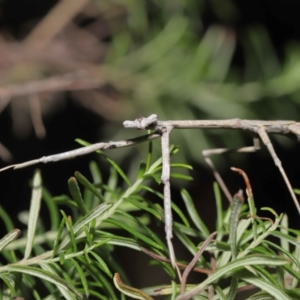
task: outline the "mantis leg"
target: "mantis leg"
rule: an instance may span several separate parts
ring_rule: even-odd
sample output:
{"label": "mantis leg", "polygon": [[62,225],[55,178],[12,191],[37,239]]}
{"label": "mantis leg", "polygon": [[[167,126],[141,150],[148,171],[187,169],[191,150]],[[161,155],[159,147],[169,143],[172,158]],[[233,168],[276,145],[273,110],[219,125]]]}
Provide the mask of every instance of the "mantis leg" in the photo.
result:
{"label": "mantis leg", "polygon": [[288,178],[282,166],[282,164],[276,153],[267,133],[264,127],[263,126],[259,126],[257,132],[259,135],[262,141],[266,146],[267,147],[269,152],[272,157],[275,164],[278,168],[290,193],[299,214],[300,216],[300,206],[297,198],[295,194]]}
{"label": "mantis leg", "polygon": [[219,173],[215,167],[210,157],[212,155],[217,155],[225,153],[233,152],[248,153],[254,152],[260,149],[259,139],[255,138],[254,139],[254,145],[252,146],[233,149],[224,148],[210,149],[204,150],[203,149],[202,154],[206,162],[212,171],[215,178],[226,197],[231,204],[233,200],[233,199],[232,195],[230,193],[227,188],[227,187]]}
{"label": "mantis leg", "polygon": [[181,282],[181,274],[179,269],[176,263],[176,260],[174,248],[172,242],[173,235],[172,230],[173,222],[172,218],[171,199],[170,176],[170,154],[169,137],[173,127],[169,126],[169,127],[162,128],[161,147],[162,145],[162,171],[161,180],[164,185],[164,208],[165,230],[167,243],[169,251],[170,259],[172,265],[174,269],[176,269],[178,276]]}

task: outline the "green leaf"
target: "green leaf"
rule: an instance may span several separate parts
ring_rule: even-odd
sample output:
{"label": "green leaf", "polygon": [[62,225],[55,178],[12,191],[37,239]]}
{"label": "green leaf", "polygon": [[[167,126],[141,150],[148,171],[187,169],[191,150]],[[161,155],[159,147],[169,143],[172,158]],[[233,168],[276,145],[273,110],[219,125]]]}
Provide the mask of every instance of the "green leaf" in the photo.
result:
{"label": "green leaf", "polygon": [[230,221],[229,226],[229,243],[231,247],[232,256],[232,260],[236,259],[237,253],[237,229],[239,221],[239,216],[242,205],[244,200],[242,194],[238,193],[234,195],[231,207]]}
{"label": "green leaf", "polygon": [[271,295],[276,299],[285,300],[291,300],[291,299],[282,289],[277,286],[271,284],[265,281],[260,278],[256,277],[241,277],[241,279],[265,291]]}
{"label": "green leaf", "polygon": [[[11,278],[13,277],[11,274],[7,273],[0,273],[0,279],[3,280],[6,285],[9,288],[10,292],[12,298],[16,297],[15,285],[15,281]],[[2,294],[4,289],[4,288],[2,285],[1,290]],[[0,294],[2,297],[1,293]]]}
{"label": "green leaf", "polygon": [[111,159],[107,157],[106,160],[107,158],[107,160],[119,174],[129,187],[131,186],[131,184],[128,178],[121,168],[119,167],[117,163],[116,163]]}
{"label": "green leaf", "polygon": [[[101,232],[101,237],[95,237],[94,242],[97,243],[101,243],[105,241],[107,241],[107,244],[115,245],[124,247],[136,250],[141,251],[140,246],[135,240],[131,238],[127,238],[110,234],[104,233],[106,232]],[[108,241],[106,240],[109,239]]]}
{"label": "green leaf", "polygon": [[87,213],[86,208],[81,194],[80,189],[77,182],[76,178],[72,177],[68,180],[68,187],[73,199],[76,203],[79,211],[82,216],[83,216]]}
{"label": "green leaf", "polygon": [[299,246],[299,240],[298,240],[290,235],[277,231],[274,231],[269,234],[277,237],[281,239],[284,239],[285,241],[290,243],[296,246]]}
{"label": "green leaf", "polygon": [[53,253],[52,257],[55,257],[57,255],[59,244],[60,239],[65,225],[65,218],[62,218],[59,228],[58,228],[56,237],[54,243],[53,249]]}
{"label": "green leaf", "polygon": [[175,298],[177,294],[177,287],[176,282],[172,280],[171,282],[172,290],[171,300],[175,300]]}
{"label": "green leaf", "polygon": [[52,198],[52,201],[56,203],[54,204],[62,204],[67,206],[71,208],[75,208],[78,209],[78,207],[75,201],[74,201],[66,195],[62,195],[60,196],[56,196]]}
{"label": "green leaf", "polygon": [[148,204],[141,202],[143,201],[136,200],[134,196],[131,196],[131,197],[124,199],[129,202],[138,208],[152,214],[153,215],[157,218],[159,219],[161,216],[156,210],[151,208],[146,205]]}
{"label": "green leaf", "polygon": [[[230,262],[224,266],[218,269],[205,280],[190,291],[184,294],[187,300],[189,296],[197,295],[201,291],[207,287],[214,282],[227,275],[227,276],[231,274],[235,271],[247,267],[245,266],[258,265],[277,266],[289,263],[291,262],[285,258],[277,256],[257,255],[251,255],[242,258],[238,258],[235,260]],[[279,298],[282,299],[290,299],[288,298]],[[177,298],[180,300],[180,297]]]}
{"label": "green leaf", "polygon": [[185,180],[192,181],[194,178],[191,176],[180,173],[171,173],[170,176],[172,178],[180,179]]}
{"label": "green leaf", "polygon": [[[46,264],[41,264],[42,269],[52,274],[61,278],[56,272],[56,271],[59,273],[63,273],[64,280],[72,287],[74,287],[70,278],[66,273],[65,271],[64,271],[55,264],[51,264],[52,266],[52,267],[48,264],[44,263]],[[70,300],[74,300],[74,293],[69,289],[63,288],[62,286],[58,285],[56,285],[57,288],[64,297],[65,299]],[[56,299],[58,298],[58,294],[55,298]],[[77,299],[78,297],[75,296]]]}
{"label": "green leaf", "polygon": [[13,222],[12,221],[10,217],[2,207],[0,204],[0,221],[1,219],[4,223],[6,227],[6,230],[9,232],[13,230],[14,228]]}
{"label": "green leaf", "polygon": [[78,299],[82,299],[82,295],[72,286],[66,281],[55,274],[52,273],[35,267],[30,266],[16,265],[7,265],[7,271],[12,272],[16,272],[30,275],[46,281],[50,282],[56,286],[64,289],[73,293],[77,298]]}
{"label": "green leaf", "polygon": [[51,230],[57,230],[58,227],[60,222],[59,221],[59,211],[55,202],[48,191],[44,188],[43,189],[42,194],[44,202],[45,201],[48,208],[51,221]]}
{"label": "green leaf", "polygon": [[217,285],[216,284],[215,289],[220,299],[221,300],[227,300],[227,298],[225,294],[221,288]]}
{"label": "green leaf", "polygon": [[92,252],[89,252],[95,259],[98,264],[98,265],[102,271],[108,275],[108,276],[112,278],[112,274],[109,269],[107,265],[103,259],[96,253],[94,251],[90,251]]}
{"label": "green leaf", "polygon": [[116,220],[109,218],[111,219],[106,219],[104,222],[110,223],[115,225],[127,231],[137,238],[141,240],[155,248],[162,250],[163,250],[163,247],[154,241],[150,239],[143,234],[140,233],[129,226],[128,226],[122,222],[120,222]]}
{"label": "green leaf", "polygon": [[[95,219],[102,215],[107,210],[111,207],[112,207],[112,204],[111,204],[104,202],[89,212],[77,222],[73,225],[73,230],[74,234],[76,234],[82,230],[83,230],[84,226],[90,223]],[[71,238],[67,237],[61,242],[59,249],[62,249],[69,243],[70,239]]]}
{"label": "green leaf", "polygon": [[77,247],[76,242],[75,235],[72,224],[70,220],[67,216],[64,211],[61,210],[61,215],[62,213],[65,222],[68,228],[69,236],[72,246],[73,250],[73,252],[77,252]]}
{"label": "green leaf", "polygon": [[[143,223],[139,218],[134,217],[130,214],[127,213],[123,211],[119,211],[118,209],[117,213],[122,215],[126,217],[125,222],[126,224],[130,224],[130,221],[132,221],[135,223],[136,223],[138,229],[142,231],[142,230],[144,231],[143,234],[146,235],[146,234],[152,239],[157,243],[166,251],[167,249],[164,242],[162,242],[158,236],[150,229],[148,225]],[[128,223],[127,221],[128,219]]]}
{"label": "green leaf", "polygon": [[170,167],[173,168],[177,167],[186,169],[193,170],[193,167],[191,165],[180,163],[172,163],[171,162]]}
{"label": "green leaf", "polygon": [[[287,227],[288,229],[288,218],[286,214],[283,214],[281,221],[280,231],[284,234],[288,234]],[[287,240],[285,239],[280,239],[281,247],[287,251],[288,252],[290,252],[289,244]]]}
{"label": "green leaf", "polygon": [[95,184],[103,182],[102,181],[102,176],[97,164],[95,161],[91,161],[89,165],[90,171],[92,175],[93,179],[93,183]]}
{"label": "green leaf", "polygon": [[219,186],[217,182],[214,182],[213,186],[215,198],[216,200],[217,218],[216,227],[218,234],[219,234],[222,228],[223,224],[223,216],[222,203],[221,194]]}
{"label": "green leaf", "polygon": [[118,273],[115,273],[114,278],[114,283],[117,289],[119,290],[126,295],[130,297],[135,299],[148,300],[154,300],[153,298],[146,294],[142,291],[138,289],[134,288],[123,283]]}
{"label": "green leaf", "polygon": [[16,239],[17,239],[21,232],[19,229],[15,229],[13,230],[4,236],[0,241],[0,252],[10,243]]}
{"label": "green leaf", "polygon": [[36,170],[34,174],[33,180],[33,184],[31,200],[29,215],[28,225],[27,238],[27,244],[26,242],[25,250],[24,259],[28,259],[31,253],[34,241],[35,233],[40,209],[42,192],[42,181],[41,177],[40,172],[39,170]]}
{"label": "green leaf", "polygon": [[142,161],[143,162],[140,162],[139,170],[138,171],[137,179],[139,179],[143,177],[146,171],[147,165],[146,167],[146,163]]}
{"label": "green leaf", "polygon": [[[148,171],[151,165],[152,157],[153,148],[153,144],[151,140],[148,144],[148,148],[147,159],[145,170]],[[150,131],[147,132],[150,133]]]}
{"label": "green leaf", "polygon": [[200,231],[204,238],[207,238],[209,235],[209,231],[202,220],[201,220],[197,211],[194,205],[194,203],[190,195],[187,190],[183,189],[181,191],[181,196],[184,201],[185,205],[190,217],[194,223],[195,225]]}
{"label": "green leaf", "polygon": [[269,245],[277,250],[281,252],[291,259],[292,262],[296,265],[299,270],[300,270],[300,263],[296,257],[288,250],[287,250],[280,246],[270,241],[267,240],[263,242],[268,245]]}
{"label": "green leaf", "polygon": [[81,281],[85,294],[85,295],[88,299],[89,295],[89,289],[85,275],[82,269],[78,263],[75,259],[71,259],[71,260],[77,271],[78,276],[79,274],[80,280]]}

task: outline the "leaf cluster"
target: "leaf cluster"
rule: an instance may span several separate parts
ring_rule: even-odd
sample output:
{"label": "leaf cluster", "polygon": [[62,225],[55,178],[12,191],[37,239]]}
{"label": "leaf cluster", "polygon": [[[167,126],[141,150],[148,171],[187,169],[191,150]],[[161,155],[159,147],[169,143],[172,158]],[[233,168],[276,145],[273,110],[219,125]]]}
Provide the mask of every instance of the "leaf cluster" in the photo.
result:
{"label": "leaf cluster", "polygon": [[[137,299],[151,299],[156,296],[164,296],[170,299],[235,299],[236,295],[247,289],[254,290],[249,299],[298,299],[300,294],[297,288],[300,278],[298,271],[300,267],[299,259],[300,249],[298,240],[299,232],[288,228],[288,221],[286,215],[278,215],[270,209],[274,219],[258,217],[252,196],[248,196],[248,204],[240,203],[241,196],[235,197],[236,201],[227,209],[223,208],[218,184],[214,184],[217,211],[216,228],[216,238],[204,249],[209,255],[210,259],[205,255],[199,258],[193,271],[206,274],[207,278],[198,284],[188,284],[184,286],[175,281],[176,274],[169,262],[166,242],[147,226],[153,218],[160,225],[163,220],[163,196],[159,191],[161,168],[161,159],[152,162],[152,149],[150,144],[147,159],[140,164],[135,180],[130,180],[118,164],[99,150],[99,154],[111,165],[109,179],[105,183],[96,162],[90,162],[91,181],[78,171],[68,181],[70,195],[52,196],[42,185],[41,173],[37,170],[34,174],[32,184],[32,194],[27,221],[27,232],[21,232],[15,228],[12,221],[1,207],[0,217],[8,232],[0,241],[1,255],[5,263],[0,266],[1,299],[11,299],[17,297],[28,299],[123,299],[127,296]],[[127,278],[128,270],[123,270],[112,256],[114,247],[126,247],[138,251],[142,251],[151,256],[170,277],[170,282],[159,286],[138,289],[130,286]],[[185,207],[184,211],[173,203],[172,210],[179,218],[173,225],[174,234],[192,255],[196,255],[211,233],[202,220],[187,190],[182,189],[181,194]],[[176,172],[177,168],[191,169],[189,165],[175,164],[171,165],[173,176],[182,180],[191,178]],[[50,219],[49,230],[40,214],[42,204],[48,208]],[[179,268],[186,268],[189,262],[183,261],[177,263]],[[178,147],[172,147],[171,155],[178,153]],[[149,200],[148,194],[154,194],[155,202]],[[271,235],[276,241],[268,239]],[[184,288],[184,295],[179,291]]]}

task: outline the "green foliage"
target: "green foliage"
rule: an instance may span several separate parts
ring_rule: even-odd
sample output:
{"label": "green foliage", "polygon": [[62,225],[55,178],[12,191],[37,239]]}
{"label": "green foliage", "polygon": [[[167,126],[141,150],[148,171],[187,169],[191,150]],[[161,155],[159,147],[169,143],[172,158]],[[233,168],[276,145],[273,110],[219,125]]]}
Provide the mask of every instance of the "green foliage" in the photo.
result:
{"label": "green foliage", "polygon": [[[163,1],[149,0],[121,1],[96,1],[99,11],[114,16],[119,11],[126,11],[126,17],[113,17],[107,21],[112,31],[111,39],[103,65],[105,69],[103,76],[120,92],[124,104],[122,113],[118,112],[119,120],[133,119],[140,115],[146,116],[155,111],[161,120],[174,119],[225,119],[230,118],[253,119],[298,119],[299,87],[298,80],[300,51],[297,42],[285,46],[283,55],[279,58],[267,29],[262,24],[242,25],[238,5],[229,0],[223,0],[221,5],[216,1],[181,0]],[[239,146],[243,144],[241,134],[226,136],[219,132],[209,133],[198,130],[196,140],[194,132],[178,132],[172,138],[174,143],[182,145],[183,149],[181,155],[200,162],[199,149]],[[114,131],[108,136],[114,140],[118,139]],[[284,100],[284,111],[281,107]],[[217,140],[217,145],[211,135]],[[279,141],[288,145],[286,141]]]}
{"label": "green foliage", "polygon": [[[254,290],[250,299],[298,299],[300,294],[298,289],[300,264],[299,260],[300,252],[298,237],[300,232],[288,228],[288,221],[286,215],[278,215],[269,209],[274,218],[261,218],[257,215],[252,195],[248,199],[249,206],[242,203],[242,194],[238,193],[234,198],[234,204],[226,210],[222,209],[221,197],[218,185],[214,185],[217,206],[216,237],[206,248],[213,259],[208,261],[203,255],[198,260],[195,271],[207,274],[207,278],[201,282],[184,286],[187,298],[180,296],[180,284],[175,278],[175,273],[166,259],[168,252],[165,241],[149,228],[149,222],[154,218],[159,225],[163,219],[162,208],[163,195],[158,191],[158,180],[161,170],[161,159],[151,162],[151,146],[146,163],[141,163],[135,180],[130,180],[124,172],[112,159],[101,153],[102,157],[111,165],[111,172],[107,182],[103,182],[101,172],[93,161],[90,165],[92,181],[78,172],[68,181],[71,197],[65,196],[54,197],[43,187],[39,170],[34,173],[27,231],[19,238],[20,230],[12,228],[12,221],[1,208],[1,219],[9,232],[0,240],[1,259],[7,261],[0,267],[1,299],[11,299],[15,297],[24,297],[24,299],[125,299],[124,295],[137,299],[153,299],[154,296],[163,295],[171,299],[207,299],[209,287],[214,293],[214,299],[232,299],[244,289],[254,286],[259,290]],[[148,287],[141,290],[133,287],[122,281],[128,282],[126,275],[130,270],[123,270],[113,258],[112,250],[116,247],[127,247],[148,254],[158,261],[161,268],[170,275],[170,281],[160,286]],[[173,203],[172,209],[179,217],[173,227],[176,236],[193,256],[211,233],[202,220],[187,190],[182,189],[181,195],[186,207],[184,211]],[[47,207],[50,215],[50,225],[45,224],[40,214],[40,205]],[[190,169],[190,165],[176,164],[172,168],[178,168]],[[155,194],[155,203],[147,199],[149,194]],[[173,146],[171,153],[175,153],[179,150]]]}

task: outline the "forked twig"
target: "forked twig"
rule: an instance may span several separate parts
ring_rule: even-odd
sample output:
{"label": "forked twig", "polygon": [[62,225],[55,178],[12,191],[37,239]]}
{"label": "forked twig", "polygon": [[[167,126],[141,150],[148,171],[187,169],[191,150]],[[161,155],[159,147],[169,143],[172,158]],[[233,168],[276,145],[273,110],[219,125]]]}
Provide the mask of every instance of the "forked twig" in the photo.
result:
{"label": "forked twig", "polygon": [[[153,258],[162,262],[171,263],[171,260],[163,256],[157,254],[145,248],[141,247],[141,251],[142,251]],[[195,267],[191,270],[198,273],[206,274],[208,275],[212,273],[212,270],[203,268]],[[186,269],[187,265],[179,262],[176,262],[177,267],[182,269]]]}
{"label": "forked twig", "polygon": [[53,155],[41,157],[41,158],[33,160],[18,164],[11,165],[0,169],[0,172],[11,168],[16,169],[24,168],[33,165],[40,163],[44,163],[45,164],[51,162],[55,162],[70,159],[92,153],[98,150],[112,149],[131,146],[140,143],[152,140],[157,138],[161,136],[161,133],[157,131],[150,134],[145,135],[130,139],[120,141],[103,143],[103,142],[94,144],[84,147],[69,151]]}
{"label": "forked twig", "polygon": [[[293,121],[271,121],[249,120],[234,119],[222,120],[185,120],[163,121],[159,121],[156,115],[152,115],[146,119],[151,118],[151,123],[148,127],[155,130],[159,130],[164,127],[171,126],[175,129],[182,129],[203,128],[218,129],[216,128],[247,130],[251,131],[259,135],[261,139],[268,149],[275,164],[278,168],[287,186],[299,214],[300,214],[300,206],[286,174],[270,140],[267,133],[294,134],[300,141],[300,123]],[[137,126],[135,126],[134,121],[126,121],[122,124],[128,128],[147,129]]]}
{"label": "forked twig", "polygon": [[212,149],[202,150],[202,154],[207,164],[210,168],[215,178],[222,190],[229,202],[232,203],[233,199],[232,196],[228,190],[227,187],[219,173],[215,167],[211,159],[210,158],[211,155],[216,155],[233,152],[244,153],[256,152],[256,151],[260,149],[259,140],[256,138],[254,138],[254,144],[253,146],[237,148],[238,149],[230,149],[226,148]]}
{"label": "forked twig", "polygon": [[[178,298],[178,300],[181,299],[181,300],[188,299],[190,298],[184,298],[183,294],[185,290],[186,281],[189,274],[199,259],[202,254],[203,253],[210,242],[215,236],[217,233],[218,232],[213,232],[204,242],[197,252],[196,254],[192,260],[186,268],[183,273],[181,283],[181,294],[182,296]],[[193,294],[192,298],[194,296]]]}
{"label": "forked twig", "polygon": [[268,149],[268,150],[272,157],[275,164],[278,168],[290,193],[296,207],[300,215],[300,207],[299,203],[295,194],[288,178],[282,166],[282,164],[276,153],[264,127],[263,126],[259,126],[258,131],[257,131],[260,137]]}

